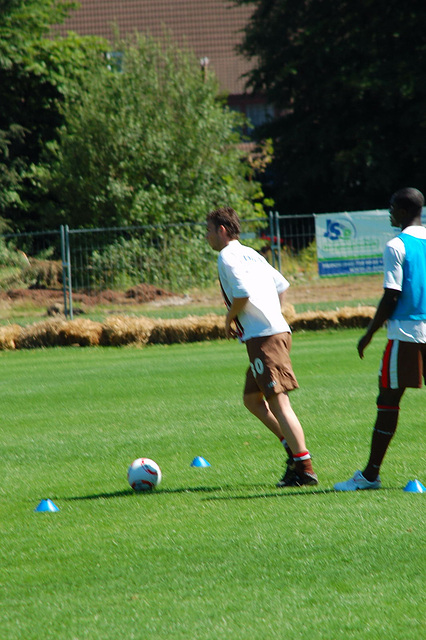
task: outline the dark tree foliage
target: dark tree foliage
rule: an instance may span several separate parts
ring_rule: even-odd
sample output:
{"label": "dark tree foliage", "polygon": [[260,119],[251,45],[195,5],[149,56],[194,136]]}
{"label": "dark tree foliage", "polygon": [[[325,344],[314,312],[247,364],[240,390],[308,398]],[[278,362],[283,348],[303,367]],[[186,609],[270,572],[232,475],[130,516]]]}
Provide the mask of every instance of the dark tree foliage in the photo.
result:
{"label": "dark tree foliage", "polygon": [[239,4],[254,4],[254,13],[247,27],[241,52],[254,61],[255,66],[248,79],[248,85],[264,93],[280,114],[258,134],[274,140],[275,160],[273,167],[273,196],[282,213],[356,210],[386,207],[390,193],[401,187],[410,185],[426,191],[426,3],[422,0],[333,0],[237,0]]}
{"label": "dark tree foliage", "polygon": [[52,39],[48,37],[50,26],[62,22],[75,3],[61,0],[0,0],[0,217],[7,221],[14,230],[36,230],[40,224],[34,209],[33,190],[29,176],[29,168],[38,162],[47,144],[56,138],[58,129],[63,122],[62,105],[66,96],[73,92],[81,76],[94,64],[105,47],[99,39],[71,35],[67,38]]}

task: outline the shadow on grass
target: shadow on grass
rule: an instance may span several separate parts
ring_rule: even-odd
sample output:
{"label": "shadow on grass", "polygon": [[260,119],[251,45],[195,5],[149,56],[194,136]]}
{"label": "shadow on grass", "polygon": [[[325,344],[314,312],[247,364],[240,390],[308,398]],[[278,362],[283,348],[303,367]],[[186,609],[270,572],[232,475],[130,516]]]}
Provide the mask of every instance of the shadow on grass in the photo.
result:
{"label": "shadow on grass", "polygon": [[[254,500],[254,499],[277,498],[287,498],[310,495],[312,496],[330,494],[345,494],[345,492],[337,492],[333,488],[323,489],[314,489],[300,488],[296,490],[292,489],[288,491],[281,489],[277,489],[273,492],[269,491],[265,491],[265,485],[245,485],[237,487],[235,486],[225,485],[210,487],[206,486],[192,487],[186,487],[171,489],[159,489],[148,491],[136,492],[130,489],[107,493],[91,494],[90,495],[66,497],[54,497],[55,500],[76,501],[106,499],[134,496],[153,497],[160,497],[163,495],[193,493],[214,493],[233,492],[234,495],[220,495],[204,497],[203,500],[208,501]],[[365,493],[381,494],[385,491],[391,491],[402,490],[404,487],[393,487],[383,488],[378,491]],[[253,491],[257,489],[263,489],[262,493],[238,495],[235,495],[236,491],[251,490]],[[358,494],[360,492],[349,492]]]}
{"label": "shadow on grass", "polygon": [[366,491],[362,492],[358,491],[352,492],[345,492],[337,491],[333,488],[319,489],[306,489],[300,488],[296,490],[285,491],[284,488],[275,490],[276,492],[261,493],[253,495],[244,495],[222,496],[207,497],[203,500],[210,501],[233,500],[248,500],[270,498],[287,498],[300,496],[333,494],[338,495],[350,495],[363,493],[368,494],[379,495],[389,491],[401,491],[404,487],[383,487],[378,491]]}
{"label": "shadow on grass", "polygon": [[62,499],[66,501],[87,500],[106,499],[124,497],[131,495],[144,496],[160,496],[166,494],[197,493],[206,493],[226,491],[233,489],[235,490],[235,487],[226,486],[214,487],[201,486],[199,487],[188,487],[172,489],[158,489],[150,491],[146,491],[136,492],[130,489],[108,493],[103,493],[81,496],[65,497],[61,498],[57,497],[54,499]]}
{"label": "shadow on grass", "polygon": [[298,496],[315,495],[321,495],[331,493],[338,493],[333,489],[312,490],[306,489],[299,489],[296,491],[292,490],[288,492],[285,492],[281,489],[277,489],[276,492],[261,493],[253,495],[244,495],[222,496],[208,497],[203,499],[208,501],[221,500],[247,500],[267,498],[286,498]]}

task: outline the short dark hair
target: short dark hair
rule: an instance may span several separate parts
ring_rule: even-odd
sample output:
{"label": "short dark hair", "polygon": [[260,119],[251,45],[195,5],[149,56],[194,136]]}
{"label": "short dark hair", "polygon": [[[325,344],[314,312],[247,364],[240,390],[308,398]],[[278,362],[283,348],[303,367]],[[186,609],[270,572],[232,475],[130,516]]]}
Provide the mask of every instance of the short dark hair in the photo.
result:
{"label": "short dark hair", "polygon": [[406,210],[407,213],[414,218],[420,213],[425,203],[424,195],[416,188],[403,188],[394,193],[391,199],[391,204],[396,204],[398,208]]}
{"label": "short dark hair", "polygon": [[228,234],[231,239],[238,239],[241,230],[240,219],[234,209],[230,207],[223,207],[212,211],[207,216],[207,221],[211,221],[215,226],[216,230],[220,226],[224,226]]}

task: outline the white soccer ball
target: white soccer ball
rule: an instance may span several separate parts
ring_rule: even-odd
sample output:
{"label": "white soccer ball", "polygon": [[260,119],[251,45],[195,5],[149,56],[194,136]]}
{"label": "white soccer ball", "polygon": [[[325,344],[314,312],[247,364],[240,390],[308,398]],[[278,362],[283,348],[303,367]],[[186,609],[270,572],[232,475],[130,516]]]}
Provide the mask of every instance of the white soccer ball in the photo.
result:
{"label": "white soccer ball", "polygon": [[138,458],[132,462],[128,469],[127,478],[130,486],[136,491],[148,491],[153,489],[160,484],[162,476],[161,470],[155,461],[148,458]]}

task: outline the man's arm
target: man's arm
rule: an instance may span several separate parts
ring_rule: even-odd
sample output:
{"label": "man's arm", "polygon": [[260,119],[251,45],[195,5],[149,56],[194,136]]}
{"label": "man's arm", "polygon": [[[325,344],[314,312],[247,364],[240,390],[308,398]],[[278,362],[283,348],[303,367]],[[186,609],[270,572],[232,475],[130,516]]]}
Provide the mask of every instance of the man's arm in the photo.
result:
{"label": "man's arm", "polygon": [[366,333],[362,336],[358,343],[357,347],[360,358],[363,358],[365,349],[371,341],[374,334],[391,316],[395,309],[401,293],[400,291],[393,289],[385,289],[383,296],[379,303],[375,314],[367,329]]}
{"label": "man's arm", "polygon": [[226,316],[225,325],[225,332],[227,339],[232,338],[237,336],[236,331],[231,327],[232,323],[238,315],[244,308],[249,299],[248,297],[243,297],[241,298],[234,298]]}

